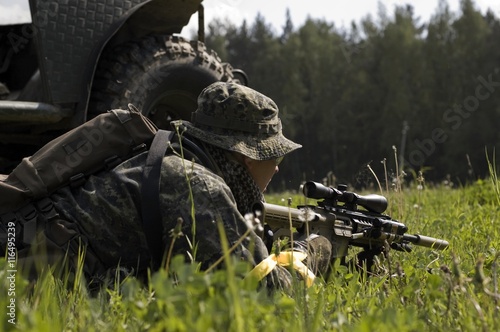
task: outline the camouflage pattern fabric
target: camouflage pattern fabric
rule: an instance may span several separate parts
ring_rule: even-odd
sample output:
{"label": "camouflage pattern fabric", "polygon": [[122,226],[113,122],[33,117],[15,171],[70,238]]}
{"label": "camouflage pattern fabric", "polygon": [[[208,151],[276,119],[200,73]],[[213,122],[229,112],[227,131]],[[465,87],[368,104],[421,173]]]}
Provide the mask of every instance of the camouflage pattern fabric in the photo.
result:
{"label": "camouflage pattern fabric", "polygon": [[[185,160],[174,154],[167,155],[163,160],[160,184],[160,203],[164,233],[162,237],[167,248],[171,240],[169,232],[175,228],[179,217],[183,220],[182,231],[186,236],[175,240],[174,253],[193,257],[202,264],[202,268],[208,268],[222,256],[222,249],[217,224],[222,222],[230,247],[239,240],[249,228],[242,214],[246,212],[257,190],[261,198],[258,188],[243,166],[224,168],[221,163],[227,166],[222,153],[210,148],[206,152],[219,161],[218,174],[222,174],[224,179],[203,166]],[[91,176],[82,187],[75,190],[64,188],[53,196],[56,208],[64,218],[77,224],[91,249],[109,270],[119,265],[142,271],[147,267],[151,259],[141,222],[141,180],[147,155],[144,153],[126,161],[112,170]],[[240,153],[254,160],[270,160],[279,158],[302,146],[287,139],[283,134],[276,104],[268,97],[250,88],[234,83],[216,82],[204,89],[198,99],[198,107],[191,121],[175,121],[171,124],[181,133],[221,149]],[[237,257],[248,261],[254,266],[270,255],[261,238],[252,231],[232,254]],[[281,287],[291,283],[291,273],[279,266],[268,276],[268,284]],[[188,239],[197,247],[196,253],[192,252]],[[244,187],[246,178],[250,178],[251,186]],[[247,177],[239,176],[243,171]]]}
{"label": "camouflage pattern fabric", "polygon": [[[124,162],[111,171],[99,173],[90,177],[82,187],[76,189],[64,188],[52,195],[55,206],[61,217],[76,224],[93,252],[97,255],[106,269],[113,269],[118,265],[142,271],[149,265],[150,257],[141,222],[140,206],[142,173],[147,154],[143,153]],[[204,167],[185,160],[175,155],[167,155],[163,161],[160,186],[160,200],[164,230],[163,239],[167,247],[171,240],[169,233],[175,226],[179,217],[183,219],[182,233],[197,244],[196,260],[202,263],[202,268],[207,268],[221,256],[222,250],[216,222],[222,222],[230,245],[238,241],[248,228],[243,216],[239,213],[233,196],[230,189],[220,177]],[[262,240],[252,231],[233,254],[255,265],[266,258],[269,254]],[[268,285],[285,289],[291,282],[291,275],[283,268],[277,268],[268,277]],[[186,238],[182,237],[176,240],[173,254],[193,255]],[[194,219],[190,211],[194,204]],[[196,230],[193,238],[193,221]],[[193,198],[191,202],[190,190]]]}
{"label": "camouflage pattern fabric", "polygon": [[272,99],[250,88],[234,83],[216,82],[204,89],[198,99],[198,107],[192,116],[192,121],[174,121],[173,126],[179,128],[180,132],[184,132],[200,140],[219,147],[223,149],[240,153],[255,160],[267,160],[279,158],[301,147],[302,146],[286,138],[282,132],[281,121],[278,116],[279,110]]}

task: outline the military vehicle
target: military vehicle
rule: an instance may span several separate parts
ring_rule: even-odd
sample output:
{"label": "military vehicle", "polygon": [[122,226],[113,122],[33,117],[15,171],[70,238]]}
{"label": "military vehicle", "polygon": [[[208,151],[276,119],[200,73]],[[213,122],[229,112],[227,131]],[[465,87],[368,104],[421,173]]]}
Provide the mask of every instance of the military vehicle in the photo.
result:
{"label": "military vehicle", "polygon": [[[190,113],[196,109],[196,98],[203,88],[216,81],[237,81],[246,85],[246,76],[243,71],[234,69],[230,64],[222,62],[215,52],[207,49],[204,43],[204,16],[202,0],[115,0],[111,1],[93,0],[80,1],[30,0],[31,23],[0,26],[0,173],[6,173],[24,157],[30,155],[48,141],[99,114],[113,108],[126,108],[128,103],[134,104],[160,128],[165,128],[172,119],[190,119]],[[190,41],[178,35],[195,13],[198,13],[198,40]]]}

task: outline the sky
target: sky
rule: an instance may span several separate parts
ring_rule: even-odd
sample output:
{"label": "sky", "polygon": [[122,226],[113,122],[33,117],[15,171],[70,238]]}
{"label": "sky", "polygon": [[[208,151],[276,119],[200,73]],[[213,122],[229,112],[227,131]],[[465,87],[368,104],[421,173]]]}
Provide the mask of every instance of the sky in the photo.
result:
{"label": "sky", "polygon": [[[262,15],[267,23],[272,25],[276,33],[280,33],[285,23],[286,12],[289,8],[293,24],[297,28],[302,26],[307,17],[318,19],[323,19],[328,22],[334,23],[336,27],[349,27],[352,21],[358,22],[369,14],[374,18],[378,17],[379,3],[385,7],[390,17],[393,13],[396,5],[411,4],[414,8],[415,15],[421,17],[421,22],[427,22],[438,6],[438,0],[349,0],[345,1],[333,0],[204,0],[205,14],[205,23],[207,24],[215,18],[228,18],[238,26],[245,19],[249,24],[253,23],[258,13]],[[19,23],[29,22],[30,18],[28,0],[0,0],[0,24]],[[492,10],[496,17],[500,17],[500,0],[474,0],[476,7],[484,14],[488,8]],[[187,37],[191,36],[197,28],[197,18],[194,14],[189,24],[181,33]],[[446,0],[452,12],[459,13],[459,0]]]}
{"label": "sky", "polygon": [[[333,0],[204,0],[205,14],[205,20],[206,24],[215,18],[228,18],[239,26],[244,19],[250,24],[254,22],[258,12],[262,15],[267,23],[272,25],[277,33],[281,32],[286,20],[286,10],[289,9],[293,24],[295,28],[301,27],[307,18],[322,19],[328,22],[334,23],[336,27],[349,27],[352,21],[358,22],[368,14],[377,19],[380,4],[386,8],[388,14],[391,18],[395,7],[410,4],[414,7],[415,16],[421,17],[421,22],[427,22],[436,11],[439,1],[435,0],[349,0],[345,1]],[[475,5],[484,15],[489,7],[494,12],[495,16],[500,17],[500,0],[474,0]],[[447,0],[450,10],[459,14],[460,0]],[[189,26],[184,29],[183,34],[187,30],[195,30],[197,26],[196,17],[192,17]]]}

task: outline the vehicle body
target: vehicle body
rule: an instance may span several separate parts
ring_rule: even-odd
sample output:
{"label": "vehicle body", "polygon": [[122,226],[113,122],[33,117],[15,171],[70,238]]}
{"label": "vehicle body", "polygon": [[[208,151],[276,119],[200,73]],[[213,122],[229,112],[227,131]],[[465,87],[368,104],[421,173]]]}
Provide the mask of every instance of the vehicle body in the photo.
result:
{"label": "vehicle body", "polygon": [[[161,128],[166,127],[172,119],[179,118],[189,119],[191,112],[196,109],[196,98],[203,88],[216,81],[232,81],[237,76],[245,78],[243,73],[222,62],[215,52],[207,50],[203,42],[203,11],[202,0],[119,0],[112,1],[88,0],[52,1],[30,0],[31,23],[0,26],[0,173],[5,173],[22,158],[31,154],[48,141],[99,114],[113,108],[124,108],[131,102]],[[188,41],[177,35],[197,11],[199,15],[198,41]]]}

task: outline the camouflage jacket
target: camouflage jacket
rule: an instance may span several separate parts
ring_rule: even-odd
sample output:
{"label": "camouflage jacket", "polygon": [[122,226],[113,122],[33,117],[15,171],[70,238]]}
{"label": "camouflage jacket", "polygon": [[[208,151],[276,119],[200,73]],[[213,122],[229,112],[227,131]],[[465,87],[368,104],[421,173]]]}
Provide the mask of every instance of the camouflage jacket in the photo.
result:
{"label": "camouflage jacket", "polygon": [[[118,265],[132,268],[139,271],[148,266],[151,259],[141,221],[141,181],[147,153],[142,153],[122,163],[110,171],[98,173],[90,177],[83,186],[76,189],[66,187],[52,195],[56,209],[63,219],[76,223],[88,246],[98,257],[105,268],[111,269]],[[207,268],[221,256],[222,251],[217,222],[222,222],[230,246],[241,238],[248,228],[244,218],[238,211],[233,195],[223,179],[204,166],[185,160],[175,155],[166,155],[163,160],[160,184],[160,198],[163,226],[163,240],[167,249],[172,239],[169,235],[176,225],[179,216],[183,219],[182,231],[185,236],[175,240],[174,254],[189,254],[202,264],[202,268]],[[240,258],[247,260],[254,266],[269,255],[266,247],[261,239],[252,231],[233,253]],[[269,286],[285,287],[290,284],[290,273],[282,268],[277,268],[269,275],[267,281]],[[194,254],[187,239],[198,247]]]}

